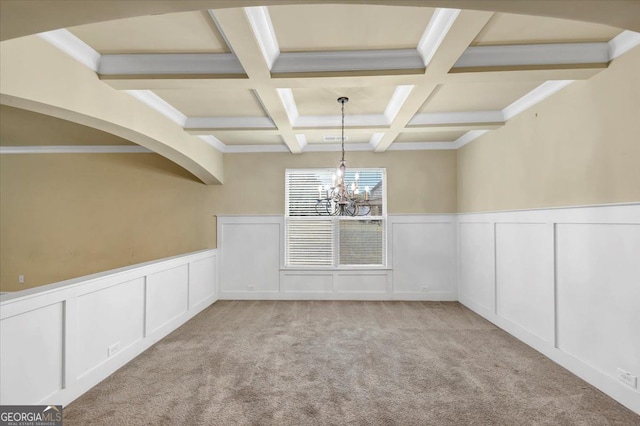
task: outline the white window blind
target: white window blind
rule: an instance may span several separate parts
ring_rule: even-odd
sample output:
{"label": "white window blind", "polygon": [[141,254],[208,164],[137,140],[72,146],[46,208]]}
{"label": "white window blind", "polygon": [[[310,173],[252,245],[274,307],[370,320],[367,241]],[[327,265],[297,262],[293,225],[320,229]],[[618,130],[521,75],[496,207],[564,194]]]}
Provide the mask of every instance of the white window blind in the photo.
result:
{"label": "white window blind", "polygon": [[295,266],[333,266],[333,224],[331,220],[288,220],[286,223],[286,242],[287,250],[286,261],[288,265]]}
{"label": "white window blind", "polygon": [[384,239],[385,229],[383,220],[341,220],[339,223],[340,247],[340,265],[384,265]]}
{"label": "white window blind", "polygon": [[329,214],[332,210],[330,203],[326,201],[327,191],[332,185],[333,169],[287,169],[285,179],[285,265],[291,267],[385,266],[386,259],[386,174],[384,169],[348,169],[344,180],[349,186],[354,180],[357,172],[360,194],[356,216],[333,216]]}

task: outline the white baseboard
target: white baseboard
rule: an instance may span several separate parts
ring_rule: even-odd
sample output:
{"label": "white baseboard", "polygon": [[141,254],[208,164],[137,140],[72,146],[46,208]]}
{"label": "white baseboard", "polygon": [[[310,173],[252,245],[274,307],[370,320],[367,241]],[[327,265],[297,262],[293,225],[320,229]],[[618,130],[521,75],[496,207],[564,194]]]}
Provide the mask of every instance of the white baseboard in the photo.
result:
{"label": "white baseboard", "polygon": [[418,292],[396,293],[349,292],[341,293],[323,293],[301,292],[292,293],[268,292],[221,292],[218,300],[341,300],[366,301],[456,301],[457,297],[455,293],[448,292],[426,293]]}

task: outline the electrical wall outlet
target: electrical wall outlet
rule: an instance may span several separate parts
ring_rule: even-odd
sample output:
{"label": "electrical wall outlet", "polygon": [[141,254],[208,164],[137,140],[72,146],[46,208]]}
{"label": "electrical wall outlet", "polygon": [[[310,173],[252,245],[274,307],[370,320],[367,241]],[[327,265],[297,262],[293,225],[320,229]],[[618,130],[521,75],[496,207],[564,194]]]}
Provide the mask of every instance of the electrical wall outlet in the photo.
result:
{"label": "electrical wall outlet", "polygon": [[248,288],[249,291],[255,291],[255,286],[253,285],[249,285]]}
{"label": "electrical wall outlet", "polygon": [[421,292],[428,292],[429,290],[428,286],[422,286],[421,288]]}
{"label": "electrical wall outlet", "polygon": [[22,284],[23,283],[25,282],[24,274],[23,276],[22,274],[18,276],[18,283]]}
{"label": "electrical wall outlet", "polygon": [[618,368],[617,371],[617,375],[619,380],[635,389],[637,389],[637,376],[635,376],[629,372],[626,371],[622,369]]}
{"label": "electrical wall outlet", "polygon": [[120,342],[117,342],[112,345],[108,347],[108,357],[110,357],[114,355],[115,353],[119,351],[120,347]]}

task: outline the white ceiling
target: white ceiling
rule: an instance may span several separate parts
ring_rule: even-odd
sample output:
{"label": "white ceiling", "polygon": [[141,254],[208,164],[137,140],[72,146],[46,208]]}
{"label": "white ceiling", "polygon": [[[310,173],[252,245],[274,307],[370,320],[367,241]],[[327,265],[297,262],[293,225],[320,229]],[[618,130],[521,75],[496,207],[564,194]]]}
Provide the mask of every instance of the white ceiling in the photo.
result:
{"label": "white ceiling", "polygon": [[339,150],[340,105],[335,101],[340,95],[351,98],[346,106],[347,148],[383,151],[390,149],[456,149],[487,131],[497,128],[514,116],[576,80],[588,78],[605,68],[620,44],[638,44],[638,34],[597,24],[501,13],[419,7],[323,4],[319,5],[291,5],[199,11],[131,18],[86,25],[46,33],[45,38],[80,60],[92,57],[95,70],[105,84],[128,92],[224,152]]}

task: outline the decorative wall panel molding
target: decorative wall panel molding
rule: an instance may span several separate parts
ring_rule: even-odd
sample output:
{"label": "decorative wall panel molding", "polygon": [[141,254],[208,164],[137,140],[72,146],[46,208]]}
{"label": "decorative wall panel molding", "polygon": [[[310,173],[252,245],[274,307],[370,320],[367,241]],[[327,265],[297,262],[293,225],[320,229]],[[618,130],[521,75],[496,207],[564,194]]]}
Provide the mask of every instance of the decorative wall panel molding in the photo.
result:
{"label": "decorative wall panel molding", "polygon": [[218,240],[220,245],[221,299],[320,300],[456,300],[455,246],[456,242],[455,215],[388,215],[387,251],[389,260],[386,268],[284,268],[283,216],[218,216]]}
{"label": "decorative wall panel molding", "polygon": [[22,291],[3,294],[0,298],[0,405],[68,404],[148,348],[217,300],[217,250],[203,250],[197,252],[126,267]]}
{"label": "decorative wall panel molding", "polygon": [[534,348],[631,409],[640,414],[640,391],[617,378],[619,368],[637,377],[640,373],[640,314],[640,204],[602,206],[458,215],[459,295],[460,302]]}

